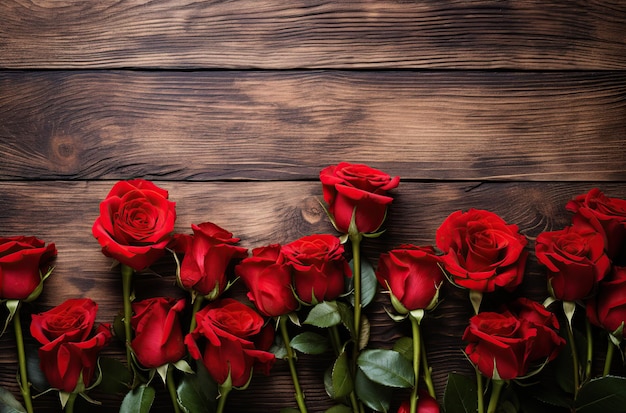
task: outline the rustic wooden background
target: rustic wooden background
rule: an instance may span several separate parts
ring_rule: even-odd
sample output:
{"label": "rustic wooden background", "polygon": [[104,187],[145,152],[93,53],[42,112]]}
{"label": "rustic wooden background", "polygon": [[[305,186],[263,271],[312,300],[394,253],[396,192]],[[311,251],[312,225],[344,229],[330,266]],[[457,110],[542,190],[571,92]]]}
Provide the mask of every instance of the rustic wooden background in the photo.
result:
{"label": "rustic wooden background", "polygon": [[[623,0],[605,1],[572,0],[562,1],[360,0],[347,2],[254,0],[210,1],[180,0],[2,0],[0,12],[0,235],[35,235],[59,247],[56,269],[39,300],[27,310],[39,312],[72,297],[87,296],[101,304],[97,320],[109,323],[121,307],[121,277],[102,254],[90,231],[100,203],[116,180],[140,177],[156,181],[178,205],[177,230],[190,233],[190,224],[209,220],[232,231],[249,248],[333,230],[315,199],[322,195],[318,174],[323,167],[343,161],[365,163],[401,177],[383,237],[365,242],[365,256],[375,264],[378,254],[402,243],[433,244],[436,227],[454,210],[476,207],[496,212],[532,239],[541,231],[564,227],[570,219],[563,205],[574,196],[597,186],[610,196],[626,198],[626,4]],[[446,300],[426,325],[428,351],[440,396],[449,371],[469,372],[460,339],[471,309],[464,294],[448,290]],[[248,390],[229,395],[230,412],[272,412],[294,405],[288,368],[280,361],[269,378],[257,376]],[[310,411],[319,413],[331,405],[323,390],[319,358],[301,357],[298,364]],[[407,332],[406,326],[392,322],[384,312],[385,298],[381,296],[367,313],[372,322],[372,347],[387,347]],[[18,394],[13,336],[10,332],[0,339],[0,385]],[[160,277],[146,275],[137,280],[137,295],[182,294],[173,284],[172,268],[165,266]],[[532,258],[522,291],[542,300],[546,295],[541,270]],[[56,397],[47,395],[34,401],[37,412],[59,412]],[[116,411],[120,397],[95,394],[105,404],[91,411]],[[153,411],[170,411],[166,392],[160,390]],[[114,345],[105,352],[113,358],[122,354],[122,346]]]}

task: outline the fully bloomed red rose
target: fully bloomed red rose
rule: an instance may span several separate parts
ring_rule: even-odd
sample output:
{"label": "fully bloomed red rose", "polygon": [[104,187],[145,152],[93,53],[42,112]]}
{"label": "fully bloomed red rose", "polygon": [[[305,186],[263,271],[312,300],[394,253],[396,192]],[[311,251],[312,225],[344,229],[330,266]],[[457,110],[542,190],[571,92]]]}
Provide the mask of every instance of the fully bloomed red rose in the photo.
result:
{"label": "fully bloomed red rose", "polygon": [[31,301],[37,298],[41,290],[43,273],[47,272],[50,261],[56,256],[57,252],[54,242],[47,245],[43,241],[34,237],[17,236],[0,238],[0,299],[17,300],[26,300]]}
{"label": "fully bloomed red rose", "polygon": [[270,317],[274,317],[287,314],[298,308],[298,303],[292,289],[292,268],[285,263],[279,243],[253,249],[251,257],[246,258],[235,267],[235,274],[243,280],[249,291],[247,295],[261,313]]}
{"label": "fully bloomed red rose", "polygon": [[247,248],[235,246],[240,238],[233,238],[233,234],[212,223],[207,222],[197,225],[192,225],[194,234],[185,253],[180,270],[180,282],[183,288],[194,291],[210,300],[214,300],[223,293],[227,284],[227,269],[232,259],[247,257]]}
{"label": "fully bloomed red rose", "polygon": [[132,349],[141,365],[147,368],[156,368],[170,363],[174,363],[182,359],[186,353],[180,321],[180,314],[185,307],[185,299],[176,300],[169,297],[155,297],[132,303],[134,314],[131,320],[131,324],[135,332],[131,345]]}
{"label": "fully bloomed red rose", "polygon": [[565,301],[575,301],[589,297],[593,292],[598,282],[603,279],[610,269],[610,261],[605,252],[604,236],[591,225],[579,216],[574,216],[572,225],[561,230],[541,233],[537,236],[535,249],[538,261],[547,267],[548,280],[552,294],[555,298]]}
{"label": "fully bloomed red rose", "polygon": [[168,192],[149,181],[139,179],[117,182],[100,205],[100,215],[94,223],[92,230],[93,234],[100,244],[103,254],[137,270],[145,269],[163,255],[165,249],[172,239],[176,216],[175,203],[168,200]]}
{"label": "fully bloomed red rose", "polygon": [[[586,302],[586,310],[588,318],[591,323],[611,333],[616,332],[626,321],[626,267],[620,267],[614,266],[610,274],[600,282],[597,294]],[[625,334],[626,330],[622,330],[622,334],[617,338],[626,338]]]}
{"label": "fully bloomed red rose", "polygon": [[[426,392],[420,390],[418,399],[416,413],[440,413],[440,407],[436,399],[432,397]],[[398,409],[397,413],[410,413],[410,401],[404,401]]]}
{"label": "fully bloomed red rose", "polygon": [[404,245],[380,255],[376,275],[378,282],[396,298],[403,308],[396,308],[397,312],[404,313],[418,309],[430,309],[437,303],[438,291],[443,281],[444,275],[439,266],[441,259],[436,255],[433,246],[421,247],[411,245]]}
{"label": "fully bloomed red rose", "polygon": [[458,211],[446,218],[436,232],[436,240],[437,246],[445,254],[442,259],[445,268],[458,286],[481,292],[491,292],[498,288],[503,288],[510,291],[516,288],[522,281],[528,254],[524,249],[527,244],[527,240],[523,235],[519,234],[517,225],[510,225],[497,215],[485,210],[471,209],[465,213]]}
{"label": "fully bloomed red rose", "polygon": [[530,366],[535,362],[539,364],[554,359],[566,341],[555,333],[559,323],[555,316],[542,309],[540,305],[523,301],[514,304],[500,312],[482,312],[472,317],[468,326],[463,336],[463,340],[468,342],[465,352],[470,360],[484,376],[494,379],[508,380],[523,376],[528,372]]}
{"label": "fully bloomed red rose", "polygon": [[282,251],[286,263],[293,268],[293,281],[297,295],[304,303],[313,304],[326,300],[335,300],[344,290],[344,280],[346,276],[351,276],[351,270],[348,263],[343,254],[345,249],[336,236],[324,234],[317,234],[303,237],[282,247]]}
{"label": "fully bloomed red rose", "polygon": [[[224,383],[230,373],[233,386],[238,387],[244,386],[249,380],[253,370],[268,374],[275,361],[275,356],[267,351],[272,340],[267,340],[266,332],[274,332],[269,325],[270,329],[264,329],[264,319],[251,308],[233,299],[225,298],[213,302],[196,313],[197,326],[193,332],[185,337],[185,342],[193,359],[201,360],[215,381],[220,384]],[[263,344],[259,344],[259,339],[263,339]]]}
{"label": "fully bloomed red rose", "polygon": [[30,330],[32,336],[43,345],[39,348],[40,367],[52,387],[68,393],[75,392],[82,392],[88,387],[97,368],[97,358],[100,351],[109,341],[112,336],[109,324],[99,324],[94,334],[94,327],[97,310],[97,304],[91,300],[86,298],[70,299],[49,311],[33,315]]}
{"label": "fully bloomed red rose", "polygon": [[378,230],[385,218],[388,205],[392,202],[393,198],[387,195],[387,191],[396,188],[399,183],[399,177],[392,177],[378,170],[362,164],[351,164],[343,161],[337,165],[329,166],[320,172],[320,179],[323,185],[323,196],[328,205],[329,212],[332,216],[337,230],[343,233],[348,233],[352,215],[356,214],[356,226],[359,233],[372,233]]}
{"label": "fully bloomed red rose", "polygon": [[606,196],[597,188],[593,188],[586,194],[578,196],[566,204],[566,209],[574,212],[580,215],[592,223],[597,222],[602,229],[605,236],[607,255],[613,260],[626,265],[626,200],[615,198],[610,198]]}

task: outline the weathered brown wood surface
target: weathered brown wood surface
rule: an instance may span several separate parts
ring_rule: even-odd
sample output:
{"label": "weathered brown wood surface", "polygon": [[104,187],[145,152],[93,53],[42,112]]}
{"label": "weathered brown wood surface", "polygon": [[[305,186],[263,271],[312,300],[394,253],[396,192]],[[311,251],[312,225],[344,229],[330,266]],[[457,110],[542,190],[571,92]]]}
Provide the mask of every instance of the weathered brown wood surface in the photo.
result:
{"label": "weathered brown wood surface", "polygon": [[[100,303],[98,321],[109,322],[121,308],[121,280],[91,234],[91,226],[98,213],[98,205],[116,180],[139,177],[155,180],[178,203],[177,231],[190,232],[190,224],[209,220],[230,230],[249,248],[276,242],[287,242],[311,233],[333,231],[316,199],[322,195],[317,176],[322,167],[344,161],[366,163],[402,178],[382,238],[365,242],[364,255],[375,264],[380,253],[402,243],[433,244],[436,227],[453,211],[472,207],[493,210],[533,239],[540,231],[564,227],[570,218],[563,205],[574,196],[598,186],[609,195],[626,199],[626,4],[621,1],[375,1],[335,2],[108,0],[94,2],[6,0],[0,6],[0,235],[35,235],[58,246],[59,253],[54,274],[46,283],[44,293],[28,310],[45,310],[71,297],[88,296]],[[450,371],[468,372],[460,338],[470,311],[468,299],[453,289],[436,312],[436,325],[426,325],[427,345],[439,395]],[[279,362],[269,378],[256,376],[248,390],[230,394],[228,412],[274,412],[294,404],[288,368]],[[323,365],[314,357],[302,356],[297,363],[311,412],[321,412],[330,405],[322,384]],[[407,330],[385,315],[386,297],[379,297],[367,314],[372,324],[372,347],[388,347]],[[173,268],[160,262],[157,275],[147,274],[137,280],[138,297],[159,294],[183,295],[173,284]],[[0,339],[0,385],[18,394],[13,336],[10,331]],[[531,259],[523,291],[541,300],[546,296],[540,267]],[[34,401],[37,413],[59,412],[58,401],[49,394]],[[89,409],[105,412],[116,411],[121,398],[96,394],[104,406]],[[153,412],[171,411],[165,390],[159,392]],[[119,358],[124,349],[114,345],[106,353]]]}

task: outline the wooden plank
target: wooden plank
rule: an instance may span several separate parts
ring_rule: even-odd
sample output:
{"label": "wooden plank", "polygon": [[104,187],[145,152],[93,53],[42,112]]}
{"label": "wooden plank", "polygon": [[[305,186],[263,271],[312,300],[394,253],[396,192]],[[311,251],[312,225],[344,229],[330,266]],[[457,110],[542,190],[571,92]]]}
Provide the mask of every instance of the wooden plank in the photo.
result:
{"label": "wooden plank", "polygon": [[[26,311],[41,311],[72,297],[85,296],[96,300],[100,305],[98,321],[111,321],[121,307],[121,282],[117,269],[111,269],[109,260],[102,255],[90,231],[100,203],[114,182],[69,182],[65,181],[35,182],[0,182],[0,226],[3,235],[35,235],[47,241],[56,243],[59,251],[55,272],[46,283],[43,295]],[[561,228],[568,224],[571,215],[563,208],[567,200],[598,185],[608,196],[626,198],[626,188],[620,183],[473,183],[434,183],[403,182],[393,192],[395,199],[389,214],[386,233],[378,239],[364,241],[363,255],[375,264],[380,253],[402,243],[433,244],[436,229],[448,215],[458,209],[480,208],[499,213],[507,222],[519,224],[521,232],[532,240],[541,231]],[[312,233],[333,232],[316,199],[321,195],[321,183],[311,182],[156,182],[169,191],[171,199],[177,202],[177,232],[189,232],[190,223],[213,221],[242,238],[241,245],[250,248],[276,242],[284,243]],[[460,339],[471,310],[467,297],[461,289],[449,288],[443,294],[446,298],[429,324],[424,326],[436,387],[442,395],[447,372],[451,371],[470,372],[467,362],[459,349],[463,347]],[[229,411],[245,412],[276,411],[293,403],[288,368],[279,362],[270,377],[258,376],[244,393],[236,392],[229,399]],[[366,313],[372,324],[371,347],[387,347],[407,332],[407,326],[390,320],[384,312],[387,297],[380,295]],[[323,364],[317,357],[304,356],[298,359],[300,373],[311,411],[321,411],[330,406],[321,381]],[[149,274],[137,276],[135,288],[139,298],[157,295],[183,296],[183,292],[173,285],[173,267],[166,259],[154,268],[162,277]],[[11,332],[0,338],[0,385],[17,394],[15,379],[16,364]],[[531,258],[520,292],[538,300],[545,298],[545,280],[536,262]],[[37,412],[50,413],[57,411],[55,398],[46,396],[36,401]],[[97,395],[105,404],[92,410],[106,412],[119,406],[119,398],[103,395]],[[166,412],[171,410],[165,391],[160,391],[154,412]],[[122,346],[111,345],[106,354],[115,357],[123,356]],[[243,298],[243,287],[239,284],[232,293]]]}
{"label": "wooden plank", "polygon": [[344,160],[367,163],[408,179],[447,180],[534,180],[539,181],[626,180],[626,72],[585,73],[437,72],[392,71],[388,72],[303,71],[201,72],[188,73],[109,71],[65,72],[0,72],[0,179],[116,179],[139,176],[177,180],[261,179],[268,180],[317,179],[320,164],[334,164]]}
{"label": "wooden plank", "polygon": [[488,0],[431,2],[380,0],[376,1],[330,2],[297,0],[286,3],[278,0],[195,1],[191,0],[107,0],[95,2],[4,0],[0,5],[3,23],[0,29],[0,68],[118,68],[122,67],[167,68],[438,68],[473,69],[497,68],[542,70],[563,69],[626,69],[626,5],[620,1],[527,1],[505,2]]}

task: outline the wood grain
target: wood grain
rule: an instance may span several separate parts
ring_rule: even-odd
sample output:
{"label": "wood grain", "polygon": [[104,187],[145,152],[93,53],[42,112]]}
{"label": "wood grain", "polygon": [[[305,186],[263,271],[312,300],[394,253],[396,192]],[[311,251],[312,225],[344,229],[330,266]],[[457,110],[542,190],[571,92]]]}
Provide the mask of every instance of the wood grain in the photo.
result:
{"label": "wood grain", "polygon": [[583,72],[549,73],[521,72],[413,72],[409,71],[353,72],[346,71],[246,72],[237,71],[190,73],[112,71],[46,72],[0,72],[0,179],[116,179],[131,177],[177,180],[290,180],[317,179],[320,164],[335,164],[341,161],[364,162],[408,179],[453,180],[625,181],[626,177],[626,72],[589,73]]}
{"label": "wood grain", "polygon": [[[91,235],[91,226],[98,213],[98,206],[114,182],[110,181],[70,182],[66,181],[32,182],[0,182],[0,227],[3,235],[35,235],[49,242],[55,242],[59,251],[54,274],[46,283],[42,297],[27,307],[28,311],[40,311],[58,304],[68,298],[80,296],[90,297],[99,303],[98,321],[110,322],[120,309],[121,286],[118,270],[100,253],[98,244]],[[570,215],[564,208],[566,201],[598,185],[608,196],[626,198],[626,189],[622,184],[602,183],[436,183],[402,182],[393,193],[394,199],[383,237],[364,242],[364,256],[375,264],[380,253],[402,243],[433,244],[436,229],[448,215],[458,209],[480,208],[499,213],[507,222],[518,224],[522,233],[531,239],[529,249],[533,248],[532,239],[542,231],[562,228],[569,223]],[[229,230],[242,239],[240,245],[251,248],[277,242],[284,243],[312,233],[334,233],[316,198],[321,195],[321,184],[312,182],[166,182],[155,182],[169,191],[171,199],[177,202],[177,231],[190,233],[190,223],[211,221]],[[468,299],[461,290],[450,288],[444,291],[445,300],[425,326],[427,344],[437,390],[442,394],[447,373],[451,371],[469,372],[469,365],[460,351],[462,344],[460,339],[471,310]],[[274,411],[291,404],[291,383],[286,365],[278,363],[270,377],[258,376],[246,392],[238,392],[229,397],[229,411],[243,412]],[[375,302],[366,312],[372,326],[371,347],[387,348],[400,337],[408,334],[407,326],[391,321],[384,312],[388,298],[380,294]],[[155,272],[136,276],[135,288],[139,299],[156,295],[185,296],[174,284],[174,272],[171,260],[163,259],[155,267]],[[316,357],[304,356],[299,359],[299,370],[312,412],[322,411],[330,406],[322,385],[323,363]],[[0,385],[18,394],[15,379],[16,366],[11,332],[0,338]],[[518,292],[542,301],[547,294],[542,270],[532,258],[528,265],[526,279]],[[93,411],[107,411],[119,405],[119,397],[97,394],[105,405]],[[55,412],[55,398],[45,397],[37,400],[38,412]],[[164,390],[159,395],[153,412],[167,412],[171,408]],[[105,354],[112,357],[121,357],[123,347],[113,344]],[[241,299],[245,294],[240,284],[230,293]]]}
{"label": "wood grain", "polygon": [[0,27],[0,68],[273,68],[436,68],[477,69],[496,68],[546,70],[561,69],[626,69],[626,5],[620,1],[523,1],[509,2],[485,0],[468,2],[459,0],[429,2],[381,0],[375,1],[330,2],[297,0],[286,3],[276,0],[195,1],[189,0],[106,0],[95,2],[84,2],[49,0],[4,0],[0,5],[3,23]]}

